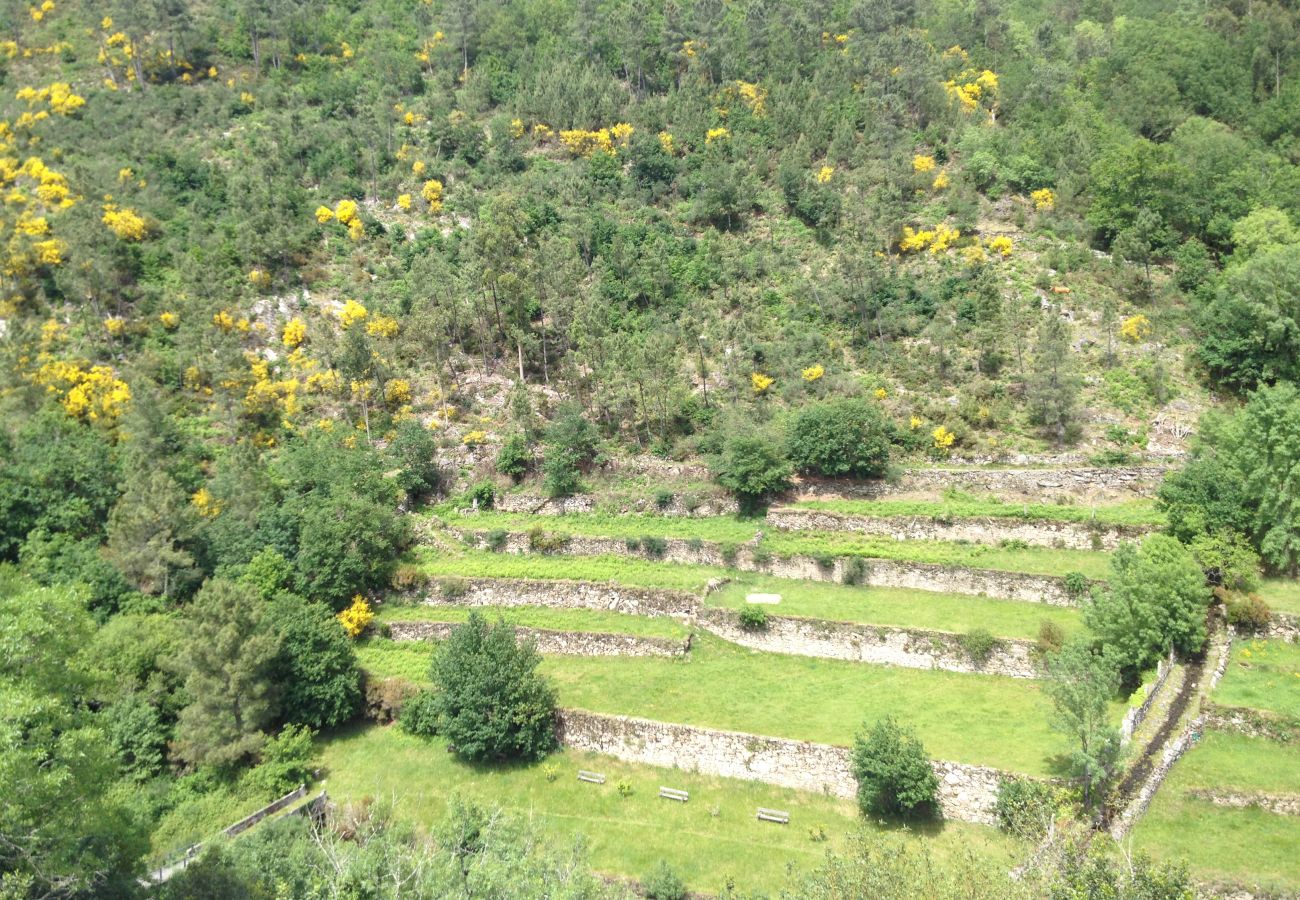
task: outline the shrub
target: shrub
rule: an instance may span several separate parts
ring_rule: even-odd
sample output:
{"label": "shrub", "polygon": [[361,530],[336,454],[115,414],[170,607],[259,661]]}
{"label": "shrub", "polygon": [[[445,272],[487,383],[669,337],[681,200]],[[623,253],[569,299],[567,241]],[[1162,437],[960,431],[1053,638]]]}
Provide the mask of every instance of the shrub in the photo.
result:
{"label": "shrub", "polygon": [[766,628],[768,623],[768,613],[760,604],[746,603],[740,607],[738,616],[741,626],[748,630],[762,630]]}
{"label": "shrub", "polygon": [[597,432],[595,426],[584,418],[580,405],[567,403],[560,408],[558,415],[545,434],[543,464],[543,491],[548,497],[555,498],[568,496],[577,491],[580,484],[580,471],[596,457]]}
{"label": "shrub", "polygon": [[813,556],[814,561],[819,568],[824,571],[833,571],[835,563],[835,558],[832,554],[826,553],[821,553]]}
{"label": "shrub", "polygon": [[458,756],[475,762],[514,759],[537,760],[556,747],[554,689],[537,670],[540,658],[531,642],[517,642],[514,629],[503,622],[491,627],[477,610],[442,643],[431,665],[431,679],[437,691],[435,700],[439,732],[448,738]]}
{"label": "shrub", "polygon": [[756,547],[751,552],[751,559],[756,566],[764,566],[771,562],[773,557],[771,552],[761,547]]}
{"label": "shrub", "polygon": [[261,763],[246,774],[244,781],[254,792],[268,799],[279,797],[295,788],[312,780],[311,764],[314,754],[312,729],[304,725],[288,725],[277,736],[263,744]]}
{"label": "shrub", "polygon": [[517,480],[527,473],[532,464],[532,454],[526,437],[521,433],[516,433],[507,437],[500,448],[495,461],[496,471]]}
{"label": "shrub", "polygon": [[842,583],[849,585],[860,585],[865,583],[869,575],[869,568],[866,560],[860,557],[853,557],[847,560],[843,568]]}
{"label": "shrub", "polygon": [[398,678],[377,679],[363,671],[363,690],[365,713],[367,718],[380,724],[389,724],[399,716],[405,701],[420,690],[417,686],[406,679]]}
{"label": "shrub", "polygon": [[715,480],[737,497],[744,508],[752,509],[768,496],[784,490],[789,486],[792,469],[778,444],[770,438],[755,431],[740,431],[728,435],[719,454],[710,459],[709,464]]}
{"label": "shrub", "polygon": [[1058,792],[1050,785],[1033,780],[1016,778],[1003,781],[1000,786],[995,806],[995,813],[1001,828],[1023,840],[1037,842],[1045,836],[1058,812]]}
{"label": "shrub", "polygon": [[683,881],[665,861],[660,861],[642,883],[642,891],[647,900],[685,900],[688,896],[686,887]]}
{"label": "shrub", "polygon": [[1053,621],[1044,619],[1040,623],[1037,638],[1037,643],[1039,650],[1045,653],[1057,652],[1064,645],[1065,637],[1063,629]]}
{"label": "shrub", "polygon": [[938,814],[938,779],[920,741],[910,729],[900,726],[892,716],[879,721],[867,732],[856,737],[852,753],[852,771],[859,784],[858,799],[860,808],[865,815],[911,818],[931,817]]}
{"label": "shrub", "polygon": [[660,490],[655,493],[654,500],[655,506],[660,510],[664,510],[672,505],[674,498],[673,491],[666,490]]}
{"label": "shrub", "polygon": [[693,537],[687,540],[687,548],[694,552],[698,552],[703,549],[704,544],[703,540],[697,537]]}
{"label": "shrub", "polygon": [[438,585],[439,593],[446,599],[456,599],[464,597],[468,592],[470,584],[467,579],[457,576],[448,576],[438,579]]}
{"label": "shrub", "polygon": [[824,842],[828,840],[828,834],[825,825],[819,823],[808,827],[808,835],[811,842]]}
{"label": "shrub", "polygon": [[731,567],[735,566],[738,556],[738,548],[736,545],[727,543],[722,545],[719,549],[720,555],[724,565]]}
{"label": "shrub", "polygon": [[665,538],[656,536],[644,536],[641,540],[641,546],[646,555],[656,559],[661,558],[667,553],[667,542]]}
{"label": "shrub", "polygon": [[982,666],[988,659],[998,644],[997,640],[987,629],[977,628],[957,638],[958,642],[969,657],[978,666]]}
{"label": "shrub", "polygon": [[467,493],[467,498],[471,504],[480,509],[491,509],[494,505],[496,486],[489,481],[483,481],[471,487]]}
{"label": "shrub", "polygon": [[407,733],[418,736],[431,737],[437,735],[438,709],[434,692],[427,690],[420,690],[406,700],[400,712],[398,720],[401,728]]}
{"label": "shrub", "polygon": [[616,786],[616,790],[620,797],[626,799],[631,797],[635,792],[633,787],[629,781],[625,780],[620,780]]}
{"label": "shrub", "polygon": [[787,442],[788,455],[795,468],[802,472],[830,477],[881,477],[887,468],[893,428],[877,405],[861,399],[842,399],[805,405],[796,415],[790,427]]}
{"label": "shrub", "polygon": [[561,552],[569,543],[569,536],[559,532],[553,533],[547,532],[539,526],[529,529],[528,536],[528,542],[530,550],[545,554]]}
{"label": "shrub", "polygon": [[1015,551],[1027,551],[1030,545],[1025,541],[1021,539],[1004,539],[999,542],[1000,549]]}
{"label": "shrub", "polygon": [[488,550],[492,552],[501,552],[506,546],[509,538],[509,534],[506,530],[500,529],[496,529],[486,533],[484,537],[484,543]]}
{"label": "shrub", "polygon": [[1081,573],[1076,571],[1072,571],[1065,574],[1063,578],[1063,583],[1067,594],[1072,598],[1078,600],[1087,595],[1089,588],[1089,581],[1087,577]]}
{"label": "shrub", "polygon": [[641,539],[634,536],[625,537],[625,546],[629,553],[634,553],[640,550],[641,544]]}
{"label": "shrub", "polygon": [[355,638],[364,633],[374,620],[374,614],[368,602],[360,595],[356,595],[349,607],[337,614],[337,619],[349,637]]}
{"label": "shrub", "polygon": [[1244,594],[1228,593],[1225,602],[1227,622],[1241,631],[1254,633],[1264,630],[1268,625],[1271,618],[1271,610],[1265,601],[1256,594]]}
{"label": "shrub", "polygon": [[558,765],[553,763],[548,763],[542,766],[543,773],[548,783],[553,783],[558,779],[560,770]]}
{"label": "shrub", "polygon": [[427,583],[427,575],[417,566],[406,563],[396,566],[390,582],[393,589],[401,591],[417,589]]}

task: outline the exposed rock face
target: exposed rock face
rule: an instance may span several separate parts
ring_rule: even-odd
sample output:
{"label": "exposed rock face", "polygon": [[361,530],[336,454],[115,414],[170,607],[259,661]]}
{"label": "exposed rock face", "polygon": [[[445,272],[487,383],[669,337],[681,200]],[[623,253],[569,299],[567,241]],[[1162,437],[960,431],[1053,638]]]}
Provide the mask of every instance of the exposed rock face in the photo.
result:
{"label": "exposed rock face", "polygon": [[[761,782],[845,798],[856,797],[857,785],[851,771],[850,750],[843,747],[574,710],[562,710],[559,715],[560,740],[568,747],[607,754],[623,760]],[[938,777],[940,802],[944,818],[995,825],[994,806],[1000,784],[1010,775],[992,768],[934,760],[932,765]],[[793,823],[798,820],[798,808],[790,810]]]}
{"label": "exposed rock face", "polygon": [[933,540],[993,544],[1005,541],[1018,541],[1031,545],[1083,550],[1112,550],[1124,541],[1137,539],[1152,530],[1144,526],[1101,526],[1084,523],[1048,521],[1031,521],[991,517],[944,520],[923,516],[879,517],[841,514],[827,511],[789,508],[773,508],[768,511],[767,523],[779,529],[793,531],[846,531],[887,537],[897,540]]}
{"label": "exposed rock face", "polygon": [[[677,640],[621,634],[566,631],[515,627],[518,640],[532,639],[539,653],[551,655],[600,656],[646,656],[679,657],[685,655],[689,648],[689,639]],[[450,634],[456,624],[424,621],[396,621],[388,624],[390,636],[396,641],[443,640]]]}

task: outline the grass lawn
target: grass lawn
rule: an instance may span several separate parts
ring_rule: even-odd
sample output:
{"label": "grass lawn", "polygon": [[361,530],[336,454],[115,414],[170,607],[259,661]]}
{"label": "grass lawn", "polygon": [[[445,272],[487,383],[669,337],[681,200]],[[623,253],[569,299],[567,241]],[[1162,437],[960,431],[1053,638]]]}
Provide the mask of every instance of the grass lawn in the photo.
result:
{"label": "grass lawn", "polygon": [[[688,659],[546,656],[542,668],[557,687],[561,705],[608,713],[848,746],[862,725],[892,713],[915,728],[932,757],[1036,775],[1057,774],[1057,756],[1067,748],[1067,740],[1048,728],[1050,705],[1035,682],[1021,679],[884,666],[750,651],[701,634]],[[378,676],[399,676],[418,681],[426,680],[431,649],[427,645],[370,639],[357,645],[360,664]],[[1117,724],[1123,713],[1123,704],[1115,703],[1111,713]]]}
{"label": "grass lawn", "polygon": [[597,514],[546,516],[485,512],[463,516],[444,507],[436,514],[449,525],[480,531],[501,530],[523,532],[537,527],[549,532],[592,537],[637,538],[648,536],[699,540],[737,546],[752,539],[757,531],[765,531],[762,548],[777,556],[810,555],[856,556],[993,569],[1056,576],[1075,570],[1091,578],[1105,578],[1109,571],[1108,555],[1104,552],[1035,547],[1008,547],[922,540],[899,540],[847,532],[783,532],[767,529],[763,520],[722,517],[690,519],[643,515],[616,516]]}
{"label": "grass lawn", "polygon": [[1106,525],[1163,525],[1166,518],[1155,510],[1154,501],[1143,499],[1099,505],[1031,504],[969,498],[937,501],[881,500],[809,500],[790,504],[795,508],[877,517],[904,516],[967,518],[1006,518],[1035,521],[1098,523]]}
{"label": "grass lawn", "polygon": [[1265,580],[1257,592],[1261,598],[1265,600],[1271,609],[1282,612],[1300,616],[1300,580],[1278,578]]}
{"label": "grass lawn", "polygon": [[1214,695],[1215,702],[1225,706],[1242,706],[1275,713],[1289,717],[1300,717],[1300,645],[1276,640],[1251,640],[1235,642],[1228,668]]}
{"label": "grass lawn", "polygon": [[766,608],[773,614],[964,633],[983,627],[997,637],[1035,639],[1043,620],[1058,624],[1068,635],[1083,630],[1079,610],[1047,605],[900,588],[862,587],[774,578],[747,573],[738,576],[722,590],[709,596],[708,603],[735,609],[743,605],[748,593],[773,593],[782,595],[780,604]]}
{"label": "grass lawn", "polygon": [[[517,626],[561,631],[617,633],[649,637],[684,638],[690,629],[675,620],[664,617],[648,617],[598,610],[540,608],[536,607],[474,607],[490,621],[500,619]],[[440,605],[434,606],[418,605],[381,607],[375,619],[379,623],[396,621],[465,622],[472,608]]]}
{"label": "grass lawn", "polygon": [[1292,895],[1300,889],[1300,817],[1280,815],[1254,808],[1239,809],[1223,807],[1187,796],[1189,790],[1215,786],[1226,790],[1294,792],[1300,789],[1295,747],[1242,735],[1211,732],[1179,760],[1132,834],[1133,847],[1161,859],[1186,860],[1193,876],[1206,882],[1236,882],[1256,891]]}
{"label": "grass lawn", "polygon": [[[342,803],[366,797],[396,797],[398,814],[426,827],[442,818],[452,794],[510,811],[539,825],[544,834],[563,846],[584,835],[591,864],[600,872],[642,878],[659,860],[667,860],[695,891],[720,891],[730,876],[742,891],[774,891],[785,883],[787,866],[808,870],[819,863],[827,849],[840,847],[845,835],[863,825],[852,802],[757,783],[621,762],[611,757],[568,751],[553,755],[545,763],[488,767],[466,764],[446,752],[445,740],[413,738],[394,727],[351,728],[319,740],[319,755],[331,800]],[[993,828],[950,822],[918,834],[939,862],[969,851],[1004,865],[1012,865],[1020,847]],[[789,810],[792,821],[787,827],[758,822],[753,814],[759,805]],[[689,790],[691,800],[686,805],[657,798],[660,784]],[[608,778],[603,786],[576,781],[578,768],[602,771]],[[826,843],[810,840],[809,828],[822,825],[830,839]],[[626,799],[616,791],[619,781],[629,784],[634,792]],[[556,780],[546,777],[551,766]]]}

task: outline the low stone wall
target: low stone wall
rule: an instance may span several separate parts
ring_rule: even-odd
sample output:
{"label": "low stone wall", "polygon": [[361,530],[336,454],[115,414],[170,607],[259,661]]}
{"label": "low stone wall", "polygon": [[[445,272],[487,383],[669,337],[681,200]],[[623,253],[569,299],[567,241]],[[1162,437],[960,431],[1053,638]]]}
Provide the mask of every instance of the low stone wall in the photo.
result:
{"label": "low stone wall", "polygon": [[1234,808],[1257,808],[1279,815],[1300,816],[1300,794],[1273,794],[1258,792],[1237,792],[1208,789],[1194,789],[1187,792],[1188,796],[1220,806]]}
{"label": "low stone wall", "polygon": [[1154,704],[1165,687],[1174,668],[1175,661],[1172,650],[1169,657],[1158,662],[1156,678],[1141,705],[1130,709],[1126,714],[1121,725],[1121,743],[1127,743],[1146,718]]}
{"label": "low stone wall", "polygon": [[[622,500],[615,498],[606,500],[604,504],[612,512],[625,515],[650,514],[668,517],[701,517],[734,516],[740,512],[737,501],[724,497],[690,498],[685,495],[674,495],[668,504],[661,506],[651,499],[641,498]],[[494,508],[502,512],[538,515],[562,515],[594,512],[599,506],[595,495],[580,495],[553,499],[527,494],[504,494],[495,498]]]}
{"label": "low stone wall", "polygon": [[1228,707],[1206,703],[1203,716],[1205,728],[1240,733],[1251,737],[1286,742],[1300,739],[1300,719],[1290,719],[1247,708],[1237,707]]}
{"label": "low stone wall", "polygon": [[1047,492],[1056,491],[1070,495],[1152,496],[1169,467],[1161,465],[1144,465],[1115,468],[1078,466],[1051,468],[934,468],[906,470],[895,482],[878,481],[803,480],[796,493],[809,498],[879,498],[924,491],[940,491],[950,488],[1041,498]]}
{"label": "low stone wall", "polygon": [[988,544],[997,544],[1003,541],[1020,541],[1030,545],[1082,550],[1112,550],[1123,541],[1137,539],[1151,530],[1144,526],[1100,526],[1083,523],[1051,521],[1030,521],[996,517],[943,519],[919,516],[879,517],[835,513],[829,511],[774,507],[768,511],[766,522],[776,528],[789,531],[842,531],[882,536],[898,540],[934,540]]}
{"label": "low stone wall", "polygon": [[[906,588],[992,597],[1062,606],[1074,606],[1078,603],[1068,592],[1062,577],[1033,575],[993,570],[879,559],[865,559],[866,571],[859,583],[868,586]],[[653,558],[675,563],[706,565],[761,572],[778,577],[812,581],[843,582],[847,561],[838,557],[828,566],[808,556],[773,557],[756,560],[753,547],[737,547],[734,557],[726,558],[720,545],[667,538],[664,553]],[[612,538],[572,536],[555,552],[573,556],[645,556],[631,553],[623,540]],[[528,534],[510,533],[503,548],[504,552],[531,553]],[[481,534],[477,538],[477,547],[487,547]]]}
{"label": "low stone wall", "polygon": [[1258,636],[1263,638],[1280,640],[1292,642],[1300,642],[1300,616],[1276,612],[1272,612],[1268,624]]}
{"label": "low stone wall", "polygon": [[[845,798],[856,797],[857,785],[851,770],[849,748],[575,710],[562,710],[559,715],[559,731],[562,743],[569,748],[597,752],[627,761],[762,782],[799,790]],[[992,768],[937,761],[931,763],[939,778],[940,805],[945,818],[984,824],[995,824],[994,805],[1001,782],[1010,776]],[[799,822],[799,809],[790,809],[792,824]]]}
{"label": "low stone wall", "polygon": [[[689,651],[689,639],[678,640],[623,634],[550,630],[515,626],[517,639],[533,641],[538,652],[546,655],[682,657]],[[456,623],[420,621],[395,621],[388,623],[389,633],[392,639],[398,641],[441,640],[448,637]]]}
{"label": "low stone wall", "polygon": [[719,608],[703,608],[698,623],[713,634],[738,645],[766,652],[839,659],[875,664],[1025,678],[1040,677],[1034,643],[1029,641],[999,640],[986,659],[977,662],[963,649],[956,635],[939,632],[775,616],[768,615],[766,626],[760,630],[742,627],[736,612]]}
{"label": "low stone wall", "polygon": [[694,617],[700,605],[699,600],[690,593],[665,589],[629,587],[610,583],[556,580],[499,579],[463,579],[463,589],[450,596],[444,593],[432,594],[425,601],[431,603],[445,603],[463,606],[498,606],[503,607],[536,606],[558,608],[601,610],[634,615],[682,617]]}

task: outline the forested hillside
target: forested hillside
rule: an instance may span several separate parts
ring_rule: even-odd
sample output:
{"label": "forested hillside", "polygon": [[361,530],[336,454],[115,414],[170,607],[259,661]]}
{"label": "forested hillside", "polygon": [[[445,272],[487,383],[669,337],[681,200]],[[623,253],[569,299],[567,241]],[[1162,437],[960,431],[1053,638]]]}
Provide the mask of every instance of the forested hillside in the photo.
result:
{"label": "forested hillside", "polygon": [[[1290,2],[1178,4],[1165,0],[327,0],[8,3],[0,11],[0,649],[0,896],[131,896],[146,867],[311,777],[311,736],[387,707],[375,671],[362,677],[353,643],[388,592],[417,588],[455,543],[444,531],[512,490],[555,498],[620,490],[666,509],[684,478],[702,496],[753,512],[800,480],[897,478],[900,467],[998,463],[1184,467],[1122,524],[1166,528],[1175,540],[1142,560],[1118,552],[1111,580],[1164,578],[1159,559],[1194,559],[1222,594],[1295,572],[1300,561],[1300,490],[1296,480],[1300,366],[1300,11]],[[1183,635],[1151,624],[1122,666],[1129,689],[1169,646],[1197,653],[1205,623]],[[498,880],[542,884],[561,863],[492,846]],[[639,524],[599,531],[651,549],[683,535]],[[1057,547],[1063,555],[1022,570],[1054,576],[1108,562]],[[1086,623],[1101,645],[1128,646],[1099,601]],[[493,512],[485,547],[537,524]],[[416,841],[384,822],[372,849]],[[246,886],[260,876],[246,858],[226,873]],[[960,542],[935,564],[972,564]],[[445,827],[476,829],[474,808]],[[452,883],[425,873],[431,897]],[[738,524],[718,544],[749,540]],[[584,876],[571,896],[595,896]]]}

